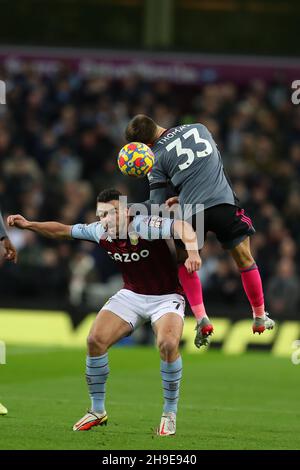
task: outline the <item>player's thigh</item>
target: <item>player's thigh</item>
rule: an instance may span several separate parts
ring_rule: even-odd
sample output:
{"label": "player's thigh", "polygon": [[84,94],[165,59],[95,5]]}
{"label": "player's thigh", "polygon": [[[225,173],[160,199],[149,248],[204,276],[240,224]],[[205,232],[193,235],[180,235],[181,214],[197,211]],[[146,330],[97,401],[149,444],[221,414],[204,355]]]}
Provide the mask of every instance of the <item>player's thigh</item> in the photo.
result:
{"label": "player's thigh", "polygon": [[104,344],[108,347],[114,344],[118,341],[125,336],[129,335],[132,331],[132,326],[115,313],[109,310],[102,309],[98,314],[91,328],[89,335],[89,341]]}

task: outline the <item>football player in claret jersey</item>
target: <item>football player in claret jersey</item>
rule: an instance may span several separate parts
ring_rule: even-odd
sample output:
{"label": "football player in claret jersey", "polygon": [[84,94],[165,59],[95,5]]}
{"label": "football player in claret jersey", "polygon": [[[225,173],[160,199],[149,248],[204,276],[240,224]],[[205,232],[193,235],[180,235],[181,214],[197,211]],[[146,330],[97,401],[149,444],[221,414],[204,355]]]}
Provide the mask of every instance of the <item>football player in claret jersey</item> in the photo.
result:
{"label": "football player in claret jersey", "polygon": [[[274,327],[274,321],[270,319],[265,309],[263,289],[259,270],[252,256],[250,246],[250,237],[255,231],[250,218],[240,206],[236,195],[224,171],[222,160],[216,144],[212,136],[206,127],[199,123],[182,125],[168,129],[162,128],[149,117],[144,115],[137,115],[129,123],[125,132],[127,141],[141,142],[150,146],[155,156],[152,172],[148,174],[150,186],[150,203],[161,204],[165,202],[170,207],[179,200],[180,205],[190,204],[193,208],[192,225],[197,232],[195,224],[197,209],[197,204],[204,204],[204,233],[211,231],[215,233],[223,248],[229,251],[240,271],[243,287],[252,308],[253,316],[253,333],[261,333]],[[196,277],[191,278],[184,266],[179,266],[179,277],[194,314],[198,321],[195,343],[198,348],[203,342],[203,328],[210,324],[204,307],[201,284],[197,285]],[[167,200],[167,187],[169,181],[179,196],[174,197]]]}
{"label": "football player in claret jersey", "polygon": [[130,217],[127,206],[120,203],[121,194],[115,190],[105,190],[99,194],[97,202],[97,215],[101,221],[86,225],[80,224],[69,226],[54,222],[30,222],[20,215],[8,216],[9,225],[24,229],[28,229],[50,238],[87,240],[99,244],[119,266],[123,276],[124,286],[118,293],[111,297],[98,314],[89,334],[88,341],[88,353],[86,363],[86,378],[91,400],[91,410],[73,426],[74,431],[87,430],[94,426],[106,424],[108,419],[105,409],[105,386],[109,373],[108,348],[132,331],[141,323],[150,320],[154,331],[161,358],[161,371],[164,401],[163,413],[158,431],[158,435],[165,436],[175,434],[176,428],[176,417],[180,383],[182,372],[182,362],[179,350],[179,343],[182,335],[185,303],[177,275],[177,267],[167,243],[176,234],[186,246],[188,255],[185,265],[188,272],[196,272],[200,267],[201,262],[198,252],[197,237],[191,225],[184,221],[165,219],[155,216],[142,216]]}

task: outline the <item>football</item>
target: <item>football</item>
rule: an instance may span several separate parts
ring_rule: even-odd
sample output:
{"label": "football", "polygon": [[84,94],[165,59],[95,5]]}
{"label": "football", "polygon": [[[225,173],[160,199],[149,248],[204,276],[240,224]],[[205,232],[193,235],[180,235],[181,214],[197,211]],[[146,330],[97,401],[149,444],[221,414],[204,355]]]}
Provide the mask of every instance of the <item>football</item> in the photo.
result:
{"label": "football", "polygon": [[118,157],[118,165],[122,174],[129,176],[138,177],[142,177],[147,175],[151,170],[153,166],[154,162],[154,155],[151,149],[145,144],[138,142],[132,142],[125,145],[120,151]]}

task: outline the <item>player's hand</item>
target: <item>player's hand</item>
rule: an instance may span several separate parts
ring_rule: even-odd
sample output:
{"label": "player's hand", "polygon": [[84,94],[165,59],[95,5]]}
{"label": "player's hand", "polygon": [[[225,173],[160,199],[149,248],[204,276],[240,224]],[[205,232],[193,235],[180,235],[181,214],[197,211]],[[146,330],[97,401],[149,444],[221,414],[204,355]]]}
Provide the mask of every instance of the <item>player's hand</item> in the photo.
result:
{"label": "player's hand", "polygon": [[8,237],[5,237],[2,241],[2,245],[4,249],[4,259],[17,263],[17,252],[14,246]]}
{"label": "player's hand", "polygon": [[190,252],[188,257],[184,263],[187,270],[190,274],[194,272],[199,270],[201,266],[201,259],[198,252],[192,253]]}
{"label": "player's hand", "polygon": [[19,214],[15,214],[17,215],[12,215],[8,216],[7,221],[8,226],[13,226],[21,229],[25,229],[28,227],[29,223],[27,219],[26,219],[21,215]]}
{"label": "player's hand", "polygon": [[172,197],[166,200],[165,204],[168,209],[170,209],[174,204],[178,204],[179,202],[179,197],[175,196],[173,197]]}

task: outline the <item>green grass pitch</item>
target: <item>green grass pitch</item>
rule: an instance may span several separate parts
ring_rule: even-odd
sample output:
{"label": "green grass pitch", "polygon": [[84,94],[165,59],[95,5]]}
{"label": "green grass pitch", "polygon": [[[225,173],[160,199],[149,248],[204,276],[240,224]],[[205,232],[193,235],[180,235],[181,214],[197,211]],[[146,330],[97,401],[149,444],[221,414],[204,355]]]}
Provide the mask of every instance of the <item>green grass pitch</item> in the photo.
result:
{"label": "green grass pitch", "polygon": [[8,416],[0,416],[0,449],[96,449],[103,450],[126,449],[174,449],[179,450],[200,449],[300,449],[300,419],[299,397],[300,393],[300,366],[293,365],[289,359],[276,358],[267,353],[250,352],[241,356],[226,356],[216,351],[198,355],[183,354],[184,368],[177,424],[177,436],[167,438],[154,436],[154,430],[159,423],[162,406],[162,398],[158,352],[153,348],[113,348],[110,352],[110,365],[111,373],[108,381],[106,406],[109,418],[108,426],[95,428],[88,432],[72,432],[72,426],[85,412],[89,403],[84,377],[85,350],[20,348],[11,346],[7,351],[7,364],[0,366],[0,400],[9,410]]}

